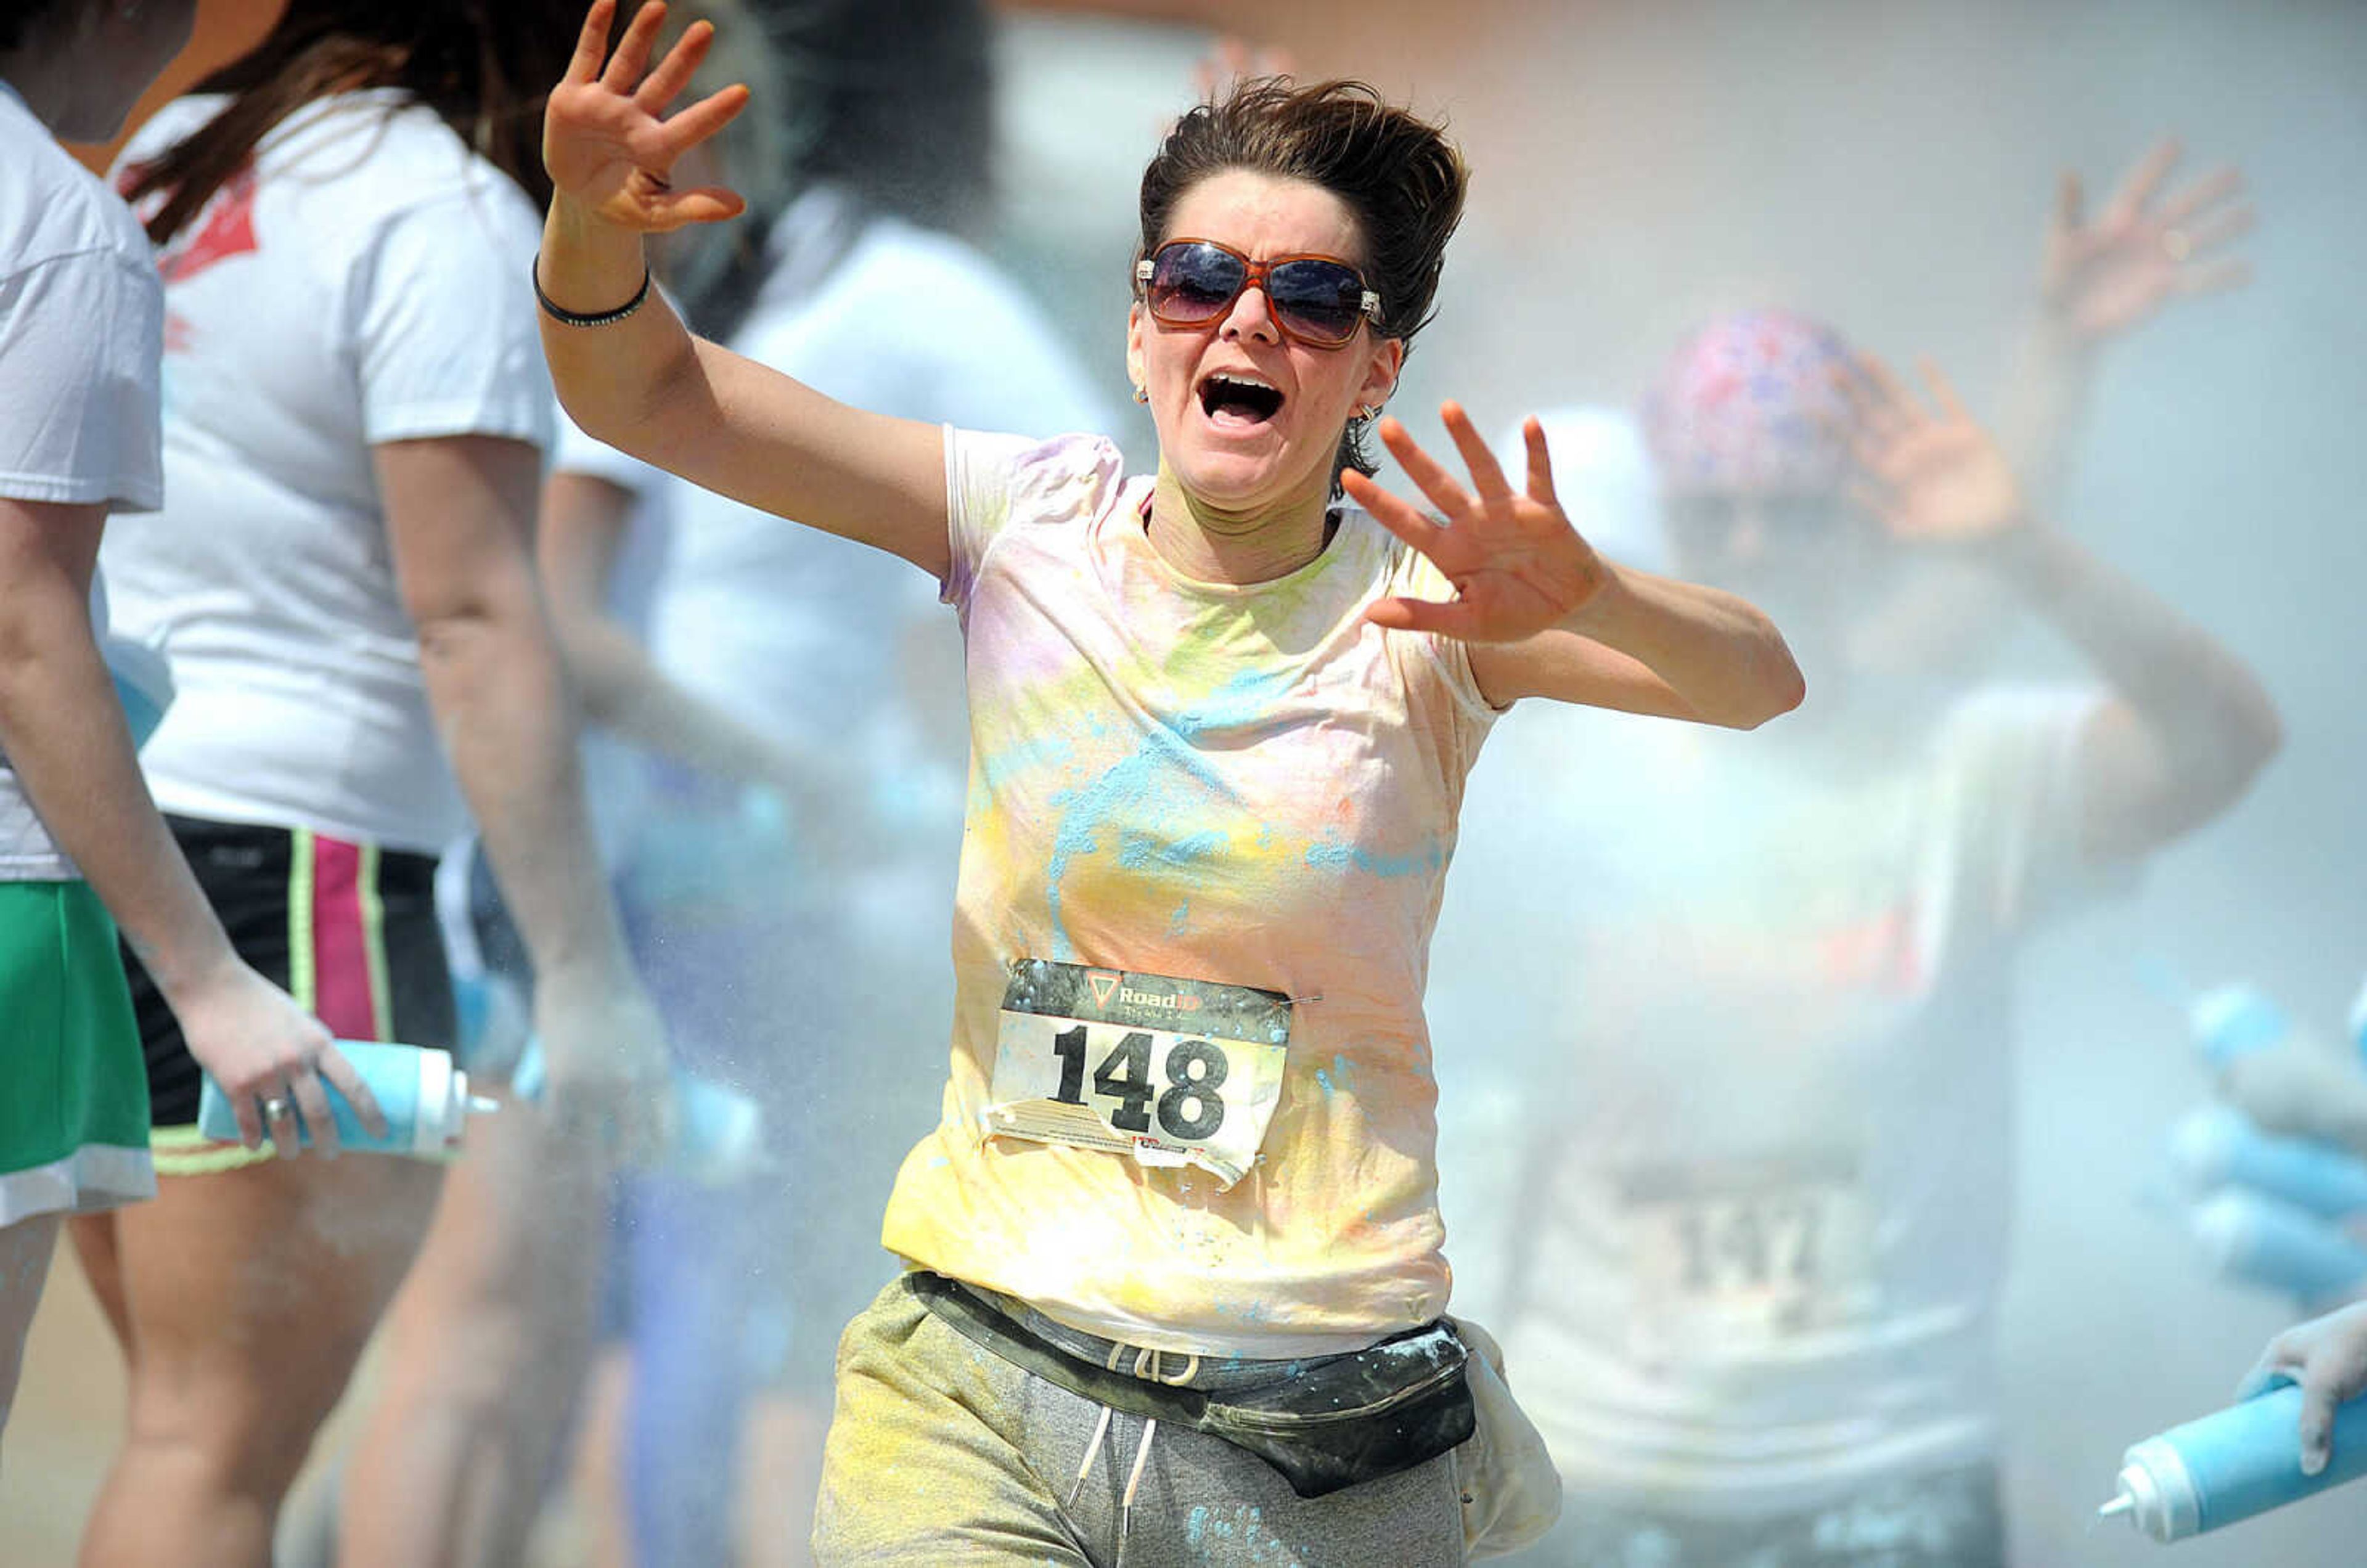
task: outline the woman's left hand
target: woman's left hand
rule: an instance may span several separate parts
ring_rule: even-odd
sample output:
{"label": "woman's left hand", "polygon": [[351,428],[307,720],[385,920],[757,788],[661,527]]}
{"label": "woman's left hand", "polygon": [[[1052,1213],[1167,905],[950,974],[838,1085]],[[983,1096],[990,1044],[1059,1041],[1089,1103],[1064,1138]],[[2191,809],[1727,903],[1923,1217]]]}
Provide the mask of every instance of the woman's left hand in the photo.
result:
{"label": "woman's left hand", "polygon": [[1441,406],[1443,419],[1470,473],[1472,492],[1419,446],[1399,421],[1385,418],[1378,426],[1383,443],[1437,510],[1436,521],[1353,469],[1342,476],[1344,492],[1396,535],[1433,561],[1453,584],[1457,595],[1447,603],[1387,597],[1368,606],[1365,618],[1387,629],[1427,631],[1469,642],[1515,643],[1557,625],[1591,601],[1610,582],[1612,570],[1576,530],[1556,499],[1544,431],[1534,417],[1523,427],[1529,464],[1525,491],[1515,491],[1461,405],[1451,401]]}

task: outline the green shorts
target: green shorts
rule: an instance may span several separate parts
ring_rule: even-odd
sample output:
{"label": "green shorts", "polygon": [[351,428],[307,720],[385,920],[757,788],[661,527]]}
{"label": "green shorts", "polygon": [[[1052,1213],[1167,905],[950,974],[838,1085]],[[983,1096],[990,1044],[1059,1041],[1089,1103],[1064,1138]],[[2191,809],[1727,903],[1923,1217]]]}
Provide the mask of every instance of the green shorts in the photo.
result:
{"label": "green shorts", "polygon": [[50,1212],[87,1213],[153,1196],[156,1186],[149,1149],[148,1092],[143,1059],[111,919],[86,883],[73,882],[0,882],[0,1225]]}

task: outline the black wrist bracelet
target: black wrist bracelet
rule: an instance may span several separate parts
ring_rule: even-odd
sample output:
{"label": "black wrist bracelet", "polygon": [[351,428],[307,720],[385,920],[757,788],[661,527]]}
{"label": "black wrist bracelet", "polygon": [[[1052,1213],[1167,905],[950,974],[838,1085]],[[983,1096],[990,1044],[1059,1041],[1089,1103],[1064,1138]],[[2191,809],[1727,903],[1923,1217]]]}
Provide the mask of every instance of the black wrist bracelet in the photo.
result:
{"label": "black wrist bracelet", "polygon": [[542,289],[538,280],[538,258],[530,267],[530,276],[536,298],[541,310],[554,320],[570,327],[587,328],[610,324],[630,316],[643,305],[651,288],[651,276],[645,265],[644,276],[639,288],[628,301],[614,310],[593,313],[580,313],[560,306]]}

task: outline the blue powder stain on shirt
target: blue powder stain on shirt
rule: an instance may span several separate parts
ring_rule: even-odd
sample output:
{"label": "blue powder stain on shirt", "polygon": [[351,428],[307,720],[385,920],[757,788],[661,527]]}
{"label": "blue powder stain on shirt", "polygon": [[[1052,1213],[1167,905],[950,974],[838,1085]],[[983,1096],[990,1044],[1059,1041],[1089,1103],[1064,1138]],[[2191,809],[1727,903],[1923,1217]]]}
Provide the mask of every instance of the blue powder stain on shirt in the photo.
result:
{"label": "blue powder stain on shirt", "polygon": [[1177,905],[1172,912],[1168,931],[1169,936],[1181,936],[1189,930],[1189,915],[1190,904],[1187,898]]}
{"label": "blue powder stain on shirt", "polygon": [[1187,1518],[1186,1527],[1186,1543],[1195,1549],[1201,1545],[1208,1522],[1208,1508],[1204,1505],[1193,1506]]}
{"label": "blue powder stain on shirt", "polygon": [[1274,721],[1279,700],[1297,680],[1297,671],[1289,666],[1242,670],[1201,701],[1178,711],[1172,723],[1175,732],[1188,741],[1197,742],[1212,731],[1253,730]]}
{"label": "blue powder stain on shirt", "polygon": [[1352,1076],[1353,1065],[1342,1055],[1335,1055],[1330,1068],[1318,1068],[1315,1075],[1320,1088],[1328,1094],[1342,1092],[1353,1092]]}
{"label": "blue powder stain on shirt", "polygon": [[1186,867],[1221,853],[1227,846],[1228,835],[1216,829],[1206,830],[1178,840],[1163,840],[1154,835],[1132,828],[1121,831],[1118,864],[1128,869],[1141,870],[1156,866]]}
{"label": "blue powder stain on shirt", "polygon": [[1359,846],[1329,838],[1309,846],[1305,856],[1307,863],[1319,869],[1336,870],[1350,868],[1386,879],[1428,872],[1433,873],[1444,867],[1445,857],[1435,838],[1420,850],[1403,856],[1376,855]]}
{"label": "blue powder stain on shirt", "polygon": [[1211,734],[1241,730],[1270,716],[1274,699],[1296,677],[1286,670],[1243,671],[1203,701],[1177,712],[1167,728],[1146,732],[1138,750],[1089,783],[1051,796],[1060,812],[1046,869],[1046,894],[1056,961],[1074,962],[1078,955],[1065,921],[1062,884],[1073,856],[1101,852],[1100,829],[1123,824],[1118,863],[1130,870],[1172,869],[1188,874],[1223,852],[1226,835],[1207,829],[1161,842],[1158,829],[1181,829],[1180,819],[1199,799],[1230,794],[1220,773],[1196,750],[1195,742]]}
{"label": "blue powder stain on shirt", "polygon": [[1014,774],[1026,769],[1044,767],[1073,756],[1074,743],[1063,736],[1035,737],[980,757],[980,773],[988,790],[999,793]]}

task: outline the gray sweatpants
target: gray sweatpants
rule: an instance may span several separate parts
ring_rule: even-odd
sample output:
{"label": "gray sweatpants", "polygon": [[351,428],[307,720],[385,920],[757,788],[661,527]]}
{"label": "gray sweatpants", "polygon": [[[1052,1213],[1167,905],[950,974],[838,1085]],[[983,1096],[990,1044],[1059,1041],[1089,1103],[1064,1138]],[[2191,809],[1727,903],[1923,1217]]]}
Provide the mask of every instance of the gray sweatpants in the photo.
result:
{"label": "gray sweatpants", "polygon": [[[850,1325],[839,1346],[835,1412],[828,1438],[813,1546],[821,1568],[960,1568],[988,1564],[1112,1568],[1448,1568],[1464,1563],[1462,1508],[1453,1452],[1394,1475],[1315,1499],[1303,1499],[1264,1461],[1216,1438],[1184,1429],[1114,1413],[1096,1440],[1104,1408],[1017,1368],[934,1317],[899,1280]],[[1185,1359],[1115,1345],[1030,1314],[1026,1326],[1083,1359],[1214,1393],[1274,1381],[1278,1363],[1226,1359],[1202,1362],[1184,1379]],[[1122,1502],[1134,1479],[1132,1508]]]}

